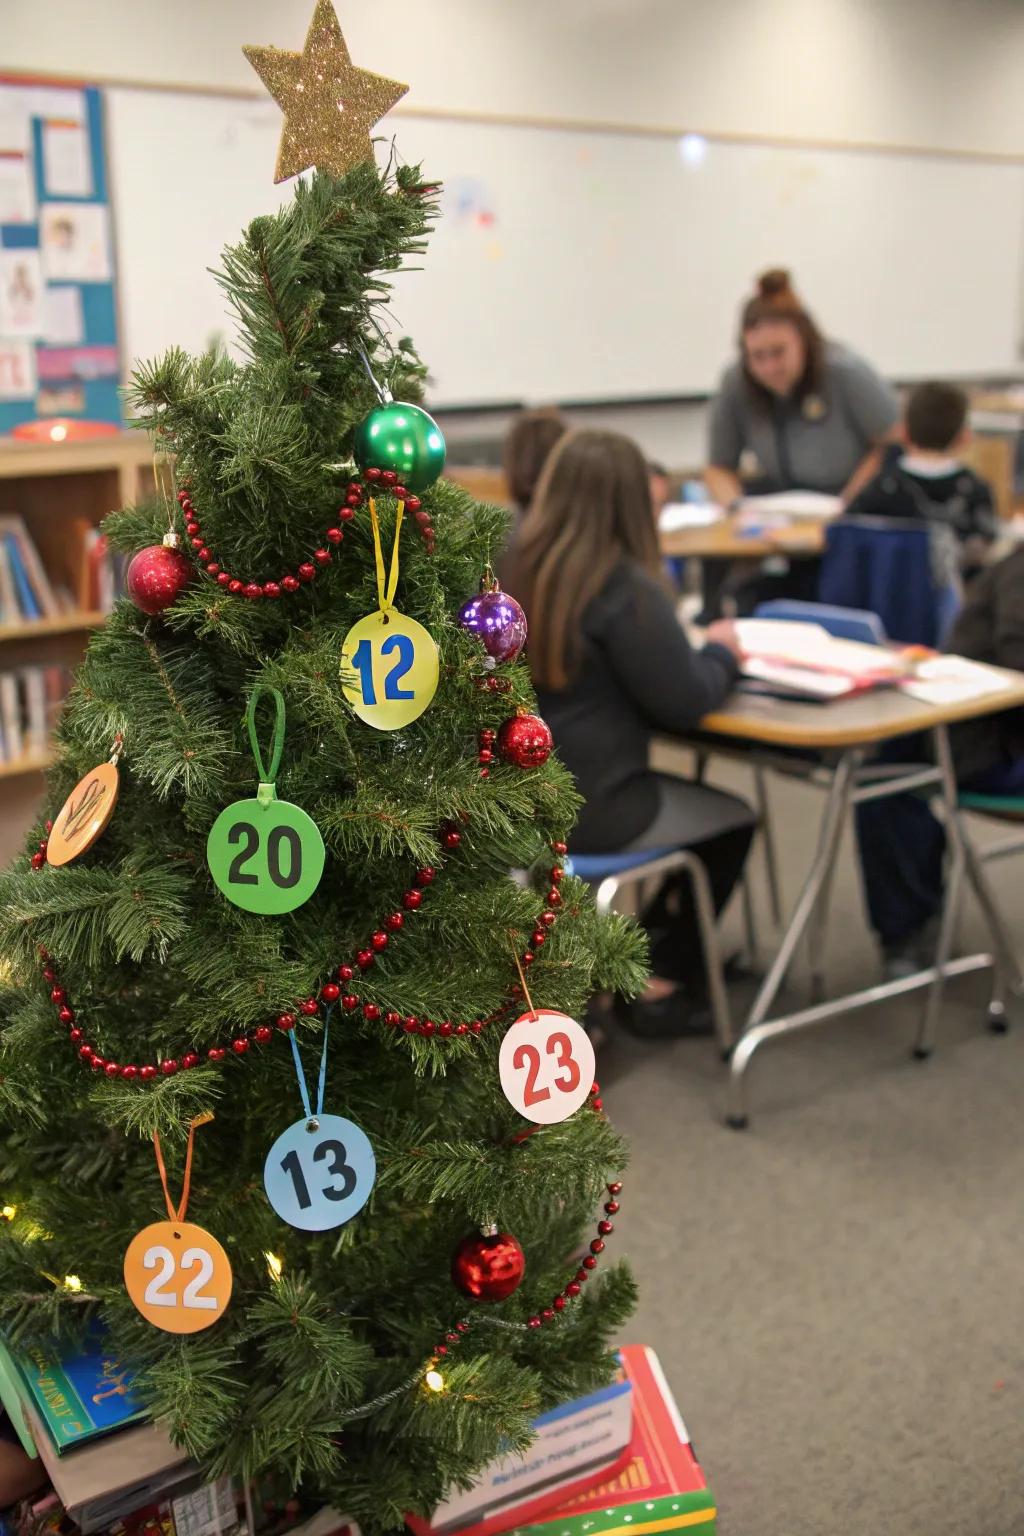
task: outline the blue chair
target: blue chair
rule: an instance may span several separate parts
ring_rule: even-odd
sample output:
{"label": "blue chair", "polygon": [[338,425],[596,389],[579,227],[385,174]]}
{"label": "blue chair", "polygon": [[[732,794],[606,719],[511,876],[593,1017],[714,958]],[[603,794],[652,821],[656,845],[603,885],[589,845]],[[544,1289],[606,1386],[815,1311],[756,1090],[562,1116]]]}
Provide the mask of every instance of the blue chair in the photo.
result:
{"label": "blue chair", "polygon": [[944,530],[935,530],[925,523],[878,518],[841,517],[828,526],[818,588],[819,602],[831,606],[875,613],[889,636],[898,642],[940,648],[958,611],[960,600],[959,584],[953,572],[947,579],[936,576],[936,545]]}
{"label": "blue chair", "polygon": [[819,625],[835,638],[862,642],[867,644],[884,645],[887,640],[886,629],[876,613],[864,610],[837,607],[826,603],[781,599],[761,603],[755,610],[753,617],[790,622],[811,622]]}
{"label": "blue chair", "polygon": [[603,914],[610,912],[616,897],[622,889],[640,886],[645,880],[658,879],[677,871],[686,871],[691,883],[707,974],[709,1001],[716,1034],[723,1057],[727,1057],[735,1041],[725,982],[711,887],[705,866],[694,851],[674,848],[591,855],[570,854],[565,863],[566,871],[596,887],[595,898],[597,910]]}

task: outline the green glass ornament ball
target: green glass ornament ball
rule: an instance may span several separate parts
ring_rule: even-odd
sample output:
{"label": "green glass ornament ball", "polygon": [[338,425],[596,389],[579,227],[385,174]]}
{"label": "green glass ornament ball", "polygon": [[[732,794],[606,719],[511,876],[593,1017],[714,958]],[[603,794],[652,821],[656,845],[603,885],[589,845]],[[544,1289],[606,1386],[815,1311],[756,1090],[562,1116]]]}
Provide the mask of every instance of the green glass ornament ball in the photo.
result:
{"label": "green glass ornament ball", "polygon": [[396,471],[401,484],[413,491],[420,491],[432,485],[442,473],[445,461],[445,443],[442,433],[430,415],[417,405],[393,402],[374,409],[355,431],[355,458],[360,470],[374,469]]}

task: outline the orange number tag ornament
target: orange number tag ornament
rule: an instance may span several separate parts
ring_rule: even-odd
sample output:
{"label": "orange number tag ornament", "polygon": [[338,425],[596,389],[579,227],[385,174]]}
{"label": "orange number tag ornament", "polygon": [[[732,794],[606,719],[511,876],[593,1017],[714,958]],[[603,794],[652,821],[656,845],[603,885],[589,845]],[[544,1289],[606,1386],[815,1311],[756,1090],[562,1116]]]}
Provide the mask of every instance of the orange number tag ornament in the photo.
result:
{"label": "orange number tag ornament", "polygon": [[73,789],[56,817],[47,841],[46,860],[52,866],[59,867],[68,863],[92,846],[104,831],[111,818],[118,799],[119,783],[118,762],[121,748],[119,737],[110,760],[89,771]]}
{"label": "orange number tag ornament", "polygon": [[203,1228],[184,1220],[189,1194],[195,1127],[213,1116],[199,1116],[190,1123],[182,1199],[176,1208],[171,1198],[158,1134],[154,1132],[153,1141],[169,1219],[148,1225],[130,1243],[124,1258],[124,1281],[132,1303],[147,1321],[166,1332],[186,1335],[203,1330],[219,1320],[230,1302],[233,1280],[230,1261],[221,1243]]}

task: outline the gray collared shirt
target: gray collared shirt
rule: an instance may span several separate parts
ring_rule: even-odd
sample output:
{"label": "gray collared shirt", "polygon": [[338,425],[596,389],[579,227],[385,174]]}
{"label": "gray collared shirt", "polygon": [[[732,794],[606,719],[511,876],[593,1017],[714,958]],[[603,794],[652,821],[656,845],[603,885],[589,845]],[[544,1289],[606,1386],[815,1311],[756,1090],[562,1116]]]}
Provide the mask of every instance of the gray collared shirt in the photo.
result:
{"label": "gray collared shirt", "polygon": [[809,397],[801,404],[789,398],[775,398],[766,410],[753,397],[738,362],[726,369],[711,408],[709,457],[712,465],[738,470],[742,454],[751,453],[756,457],[759,477],[764,477],[766,489],[809,489],[838,494],[870,448],[890,430],[900,414],[895,392],[866,361],[837,343],[826,344],[825,375],[821,395]]}

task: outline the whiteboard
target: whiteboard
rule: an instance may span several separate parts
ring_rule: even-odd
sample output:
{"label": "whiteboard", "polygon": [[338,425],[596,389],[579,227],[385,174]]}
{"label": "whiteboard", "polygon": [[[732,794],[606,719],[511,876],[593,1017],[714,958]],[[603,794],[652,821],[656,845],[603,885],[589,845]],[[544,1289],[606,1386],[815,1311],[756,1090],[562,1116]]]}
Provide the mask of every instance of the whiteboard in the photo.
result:
{"label": "whiteboard", "polygon": [[[391,308],[395,335],[411,334],[432,373],[431,399],[438,405],[521,400],[599,400],[709,392],[733,352],[737,310],[759,268],[785,264],[828,335],[852,345],[889,376],[1002,374],[1018,368],[1024,252],[1024,166],[855,150],[814,150],[542,128],[394,116],[390,120],[402,157],[444,182],[443,215],[421,270],[399,275]],[[111,169],[117,222],[122,312],[128,356],[151,356],[176,343],[194,351],[232,324],[223,297],[206,270],[253,216],[276,208],[291,192],[271,183],[281,116],[272,102],[117,89],[108,92]]]}

